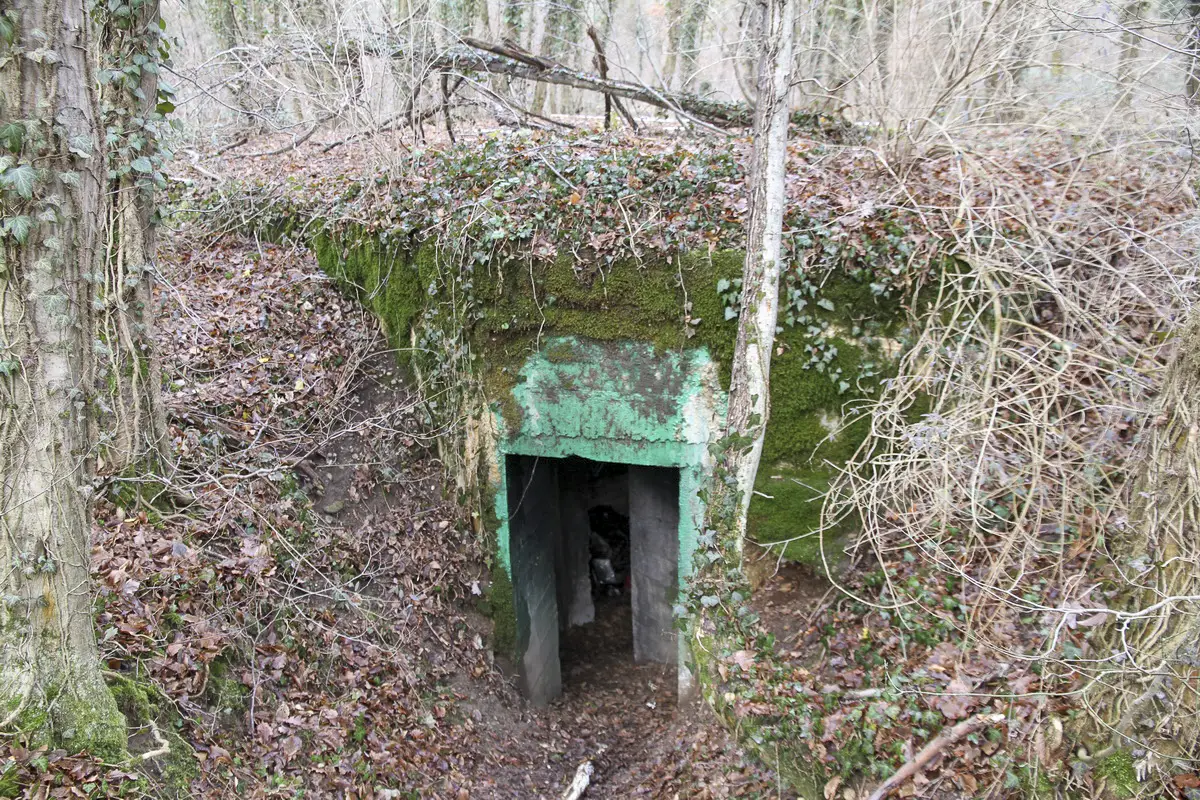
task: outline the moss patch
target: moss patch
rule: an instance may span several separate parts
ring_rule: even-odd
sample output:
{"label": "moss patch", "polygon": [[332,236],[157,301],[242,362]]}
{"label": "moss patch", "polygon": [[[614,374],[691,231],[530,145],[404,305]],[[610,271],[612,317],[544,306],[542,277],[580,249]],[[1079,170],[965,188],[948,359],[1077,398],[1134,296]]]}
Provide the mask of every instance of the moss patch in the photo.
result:
{"label": "moss patch", "polygon": [[349,226],[335,233],[323,229],[313,237],[312,246],[322,270],[335,279],[343,290],[351,294],[376,314],[383,324],[392,347],[404,352],[409,346],[409,331],[414,320],[424,308],[425,299],[420,276],[420,264],[412,251],[403,246],[383,243],[378,236],[356,226]]}
{"label": "moss patch", "polygon": [[510,659],[515,657],[517,644],[516,625],[516,612],[512,584],[504,567],[497,559],[492,568],[492,576],[488,598],[490,615],[493,621],[493,651],[498,655]]}
{"label": "moss patch", "polygon": [[[775,770],[791,789],[806,800],[820,800],[828,776],[825,767],[814,759],[801,737],[796,737],[782,743],[777,736],[764,735],[765,730],[758,720],[751,716],[739,715],[720,683],[713,656],[720,651],[721,645],[716,636],[701,634],[689,652],[696,661],[693,671],[699,681],[700,689],[707,703],[736,738],[738,744],[765,765]],[[789,745],[794,741],[795,747]]]}
{"label": "moss patch", "polygon": [[1139,784],[1132,754],[1122,750],[1105,757],[1095,764],[1094,772],[1098,780],[1102,780],[1104,788],[1104,797],[1113,800],[1125,800],[1137,796],[1139,792]]}
{"label": "moss patch", "polygon": [[199,767],[190,745],[176,732],[180,718],[169,698],[154,686],[114,672],[108,676],[108,682],[118,707],[128,723],[130,735],[130,748],[136,755],[161,749],[165,741],[169,751],[148,760],[137,759],[140,768],[168,797],[190,797],[190,785],[200,774]]}
{"label": "moss patch", "polygon": [[[719,250],[654,260],[623,259],[606,266],[581,264],[562,254],[552,261],[494,259],[486,264],[463,265],[463,283],[478,301],[478,308],[467,317],[465,336],[477,358],[476,379],[511,433],[521,429],[523,412],[513,396],[527,358],[556,337],[649,343],[662,352],[704,347],[718,365],[722,385],[727,388],[736,337],[736,319],[720,289],[741,275],[743,255],[740,251]],[[775,499],[757,498],[752,503],[748,534],[757,541],[771,543],[807,534],[818,527],[821,502],[813,499],[826,488],[835,468],[852,455],[867,433],[867,420],[860,421],[832,437],[852,401],[874,390],[888,363],[873,340],[898,327],[899,305],[879,300],[865,279],[831,274],[821,282],[820,295],[800,302],[794,279],[782,288],[781,306],[794,312],[803,305],[807,311],[782,328],[772,366],[771,411],[757,489]],[[323,231],[313,241],[322,268],[367,305],[384,321],[394,347],[407,347],[410,330],[419,329],[429,352],[414,357],[436,359],[437,326],[455,324],[456,317],[442,316],[430,288],[446,281],[436,248],[429,244],[414,250],[381,244],[363,229],[351,226],[336,234]],[[816,565],[822,563],[816,535],[787,545],[786,558]],[[542,355],[551,360],[573,358],[570,348],[552,348]],[[835,533],[827,535],[826,554],[841,552]]]}
{"label": "moss patch", "polygon": [[240,717],[249,706],[250,689],[235,675],[233,667],[237,658],[236,652],[227,650],[212,661],[209,666],[209,671],[204,694],[205,703],[219,715],[231,717]]}
{"label": "moss patch", "polygon": [[815,468],[797,469],[786,465],[765,465],[760,469],[755,486],[758,495],[752,500],[747,525],[750,536],[754,541],[765,544],[789,541],[784,547],[784,558],[822,570],[826,560],[833,569],[845,559],[842,550],[846,532],[844,528],[818,535],[823,497],[833,473],[832,469]]}
{"label": "moss patch", "polygon": [[55,744],[69,751],[86,752],[102,760],[118,763],[127,757],[127,737],[125,721],[104,684],[97,681],[87,687],[80,687],[79,692],[63,692],[50,699],[50,716]]}

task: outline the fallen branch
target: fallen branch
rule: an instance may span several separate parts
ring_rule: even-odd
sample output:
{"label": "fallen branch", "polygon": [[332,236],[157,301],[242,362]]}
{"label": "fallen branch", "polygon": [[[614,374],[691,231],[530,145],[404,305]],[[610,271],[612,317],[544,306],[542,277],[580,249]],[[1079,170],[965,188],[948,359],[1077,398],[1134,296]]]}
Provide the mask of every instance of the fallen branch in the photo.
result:
{"label": "fallen branch", "polygon": [[932,760],[946,748],[978,730],[999,724],[1005,719],[1004,714],[979,714],[957,724],[937,737],[922,749],[916,756],[906,763],[868,796],[867,800],[883,800],[895,789],[924,769]]}
{"label": "fallen branch", "polygon": [[[726,127],[749,126],[753,121],[754,108],[746,104],[705,99],[693,94],[660,91],[638,83],[610,78],[572,69],[547,59],[508,47],[466,37],[461,41],[469,48],[451,51],[435,59],[431,65],[431,69],[497,74],[598,92],[614,97],[637,101],[673,112],[681,111],[706,123]],[[809,126],[821,125],[822,115],[807,112],[793,112],[791,123]],[[406,57],[406,51],[395,51],[391,55],[396,58]]]}
{"label": "fallen branch", "polygon": [[306,132],[298,138],[294,137],[291,143],[271,150],[230,156],[235,159],[266,157],[271,157],[295,150],[305,143],[314,135],[321,125],[333,118],[335,114],[325,114],[318,118]]}
{"label": "fallen branch", "polygon": [[472,85],[477,91],[517,117],[525,117],[527,121],[531,121],[535,123],[532,127],[540,127],[548,130],[553,128],[549,126],[556,126],[568,130],[574,130],[576,126],[538,114],[519,105],[510,99],[490,89],[486,85],[472,81]]}
{"label": "fallen branch", "polygon": [[462,42],[470,47],[517,61],[540,70],[559,68],[566,69],[561,64],[550,59],[538,56],[527,51],[510,41],[499,44],[493,44],[467,36],[460,38]]}
{"label": "fallen branch", "polygon": [[357,132],[323,146],[322,152],[326,153],[344,144],[395,130],[401,127],[406,127],[418,125],[438,114],[442,111],[441,103],[423,110],[415,115],[405,112],[398,113],[388,118],[376,128]]}
{"label": "fallen branch", "polygon": [[238,137],[232,142],[220,148],[216,151],[215,155],[220,156],[227,152],[237,148],[247,143],[250,138],[250,134],[246,133]]}

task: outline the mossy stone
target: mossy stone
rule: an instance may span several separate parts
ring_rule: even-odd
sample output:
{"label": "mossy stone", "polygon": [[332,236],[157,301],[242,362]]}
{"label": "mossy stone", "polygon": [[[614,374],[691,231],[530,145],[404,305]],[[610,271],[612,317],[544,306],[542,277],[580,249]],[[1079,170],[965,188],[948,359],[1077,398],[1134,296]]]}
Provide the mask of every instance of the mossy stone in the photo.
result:
{"label": "mossy stone", "polygon": [[148,760],[137,759],[138,768],[151,779],[166,796],[180,798],[191,796],[190,787],[193,781],[199,777],[200,771],[191,746],[177,732],[176,726],[180,718],[169,698],[153,685],[121,674],[110,673],[107,679],[118,708],[125,718],[134,742],[145,734],[145,751],[159,749],[165,741],[169,751]]}
{"label": "mossy stone", "polygon": [[[405,250],[395,244],[380,245],[365,228],[349,224],[335,232],[318,232],[313,244],[322,268],[366,303],[385,323],[394,347],[406,347],[412,327],[460,323],[477,359],[474,375],[462,375],[462,381],[475,379],[510,434],[521,430],[523,412],[513,396],[526,361],[548,341],[571,337],[582,340],[647,342],[662,352],[704,347],[716,363],[722,386],[728,388],[738,325],[717,288],[740,277],[745,254],[729,250],[619,260],[611,264],[584,264],[564,254],[549,262],[495,256],[488,263],[458,266],[479,305],[476,315],[459,322],[437,316],[440,299],[430,293],[450,267],[433,243]],[[865,278],[831,274],[821,282],[822,307],[809,309],[824,329],[816,359],[811,331],[799,325],[781,328],[771,372],[771,410],[757,488],[774,499],[754,498],[747,533],[758,542],[769,543],[805,536],[784,548],[785,557],[818,567],[822,561],[815,531],[820,525],[821,494],[839,467],[852,456],[868,433],[867,419],[841,428],[847,403],[876,390],[878,377],[856,380],[867,360],[878,374],[886,374],[886,359],[873,337],[856,335],[867,328],[877,337],[898,329],[901,311],[897,302],[878,299]],[[840,554],[842,529],[825,532],[825,557]],[[571,359],[574,353],[550,348],[545,359]],[[412,359],[437,359],[438,353],[413,353]]]}

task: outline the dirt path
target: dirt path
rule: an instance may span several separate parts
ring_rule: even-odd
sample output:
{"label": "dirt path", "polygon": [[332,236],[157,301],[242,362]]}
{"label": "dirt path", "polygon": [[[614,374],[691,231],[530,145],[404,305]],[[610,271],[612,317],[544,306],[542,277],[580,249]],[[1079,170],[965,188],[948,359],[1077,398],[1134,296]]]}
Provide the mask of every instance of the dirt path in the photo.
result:
{"label": "dirt path", "polygon": [[[778,796],[772,776],[745,762],[737,746],[702,703],[678,708],[675,666],[634,663],[631,609],[628,594],[597,599],[596,622],[564,631],[561,644],[564,696],[546,708],[534,709],[517,692],[512,674],[495,666],[481,674],[474,653],[461,653],[445,645],[461,639],[462,625],[471,630],[470,640],[487,642],[491,623],[467,604],[460,604],[456,614],[430,621],[433,634],[425,643],[434,661],[461,667],[451,680],[468,733],[461,771],[453,777],[461,798],[558,798],[582,761],[592,760],[595,770],[587,798],[709,798]],[[425,471],[399,461],[390,464],[389,451],[368,431],[380,429],[406,388],[388,356],[366,359],[351,413],[347,415],[345,434],[336,436],[312,471],[321,479],[321,491],[315,504],[329,523],[370,537],[376,520],[393,518],[396,493],[380,490],[391,483],[378,479],[379,473],[425,475],[423,490],[431,508],[440,504],[439,489]],[[481,562],[467,566],[472,578],[482,581],[486,571]],[[374,579],[386,585],[386,575]]]}
{"label": "dirt path", "polygon": [[[460,700],[459,711],[468,731],[461,772],[453,777],[461,798],[558,798],[581,762],[592,759],[595,770],[587,798],[708,798],[777,796],[772,776],[745,762],[738,748],[702,702],[682,709],[677,706],[674,666],[634,663],[631,613],[628,595],[597,599],[597,621],[565,631],[561,645],[564,695],[547,708],[533,709],[517,692],[514,678],[496,665],[482,674],[473,659],[443,646],[460,638],[453,630],[464,625],[486,642],[491,623],[468,606],[458,607],[459,616],[432,621],[433,636],[425,642],[438,662],[461,665],[451,683]],[[373,520],[389,518],[393,495],[372,490],[371,472],[387,466],[385,456],[359,433],[350,432],[324,453],[328,461],[315,468],[324,486],[317,504],[331,523],[371,535]],[[350,426],[361,428],[361,420],[382,419],[402,388],[387,360],[373,358],[364,363],[364,377]],[[486,573],[481,563],[470,566],[479,580]],[[435,487],[429,486],[430,504],[435,503]],[[402,463],[391,465],[396,472],[404,472]]]}
{"label": "dirt path", "polygon": [[[152,678],[190,714],[185,733],[203,762],[196,797],[416,797],[436,800],[559,798],[582,760],[594,758],[595,776],[586,798],[776,797],[774,778],[750,766],[704,705],[676,708],[674,668],[634,664],[628,597],[599,602],[598,622],[566,632],[562,647],[565,694],[548,708],[531,709],[491,654],[491,624],[483,613],[488,571],[484,549],[451,495],[416,398],[373,320],[322,275],[310,252],[227,237],[219,242],[180,235],[166,252],[173,280],[160,322],[173,389],[168,397],[179,450],[201,500],[191,514],[157,526],[113,509],[101,523],[103,547],[96,553],[99,583],[142,588],[112,595],[108,613],[122,629],[105,647],[110,663],[140,664],[148,640],[155,644]],[[204,623],[207,637],[180,637],[173,615],[178,607]],[[161,553],[184,553],[169,566],[179,577],[164,585]]]}
{"label": "dirt path", "polygon": [[683,709],[676,707],[674,667],[633,664],[631,622],[627,598],[609,598],[598,606],[596,623],[567,631],[563,645],[564,695],[545,709],[530,709],[508,683],[472,697],[466,704],[479,714],[483,741],[471,780],[473,798],[558,798],[580,762],[591,759],[596,767],[588,798],[772,796],[770,777],[743,763],[739,752],[702,704]]}

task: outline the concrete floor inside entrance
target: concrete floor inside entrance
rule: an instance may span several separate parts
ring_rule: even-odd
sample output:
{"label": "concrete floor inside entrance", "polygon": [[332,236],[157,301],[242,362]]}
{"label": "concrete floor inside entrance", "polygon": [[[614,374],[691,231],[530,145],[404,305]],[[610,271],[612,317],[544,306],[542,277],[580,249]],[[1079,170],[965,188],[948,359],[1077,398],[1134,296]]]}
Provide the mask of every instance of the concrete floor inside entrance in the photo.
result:
{"label": "concrete floor inside entrance", "polygon": [[679,653],[673,611],[678,585],[679,522],[679,469],[606,463],[583,459],[509,455],[506,459],[507,492],[514,601],[517,619],[517,656],[523,691],[536,704],[545,704],[563,693],[565,664],[566,689],[571,689],[571,675],[587,664],[625,662],[675,664]]}

